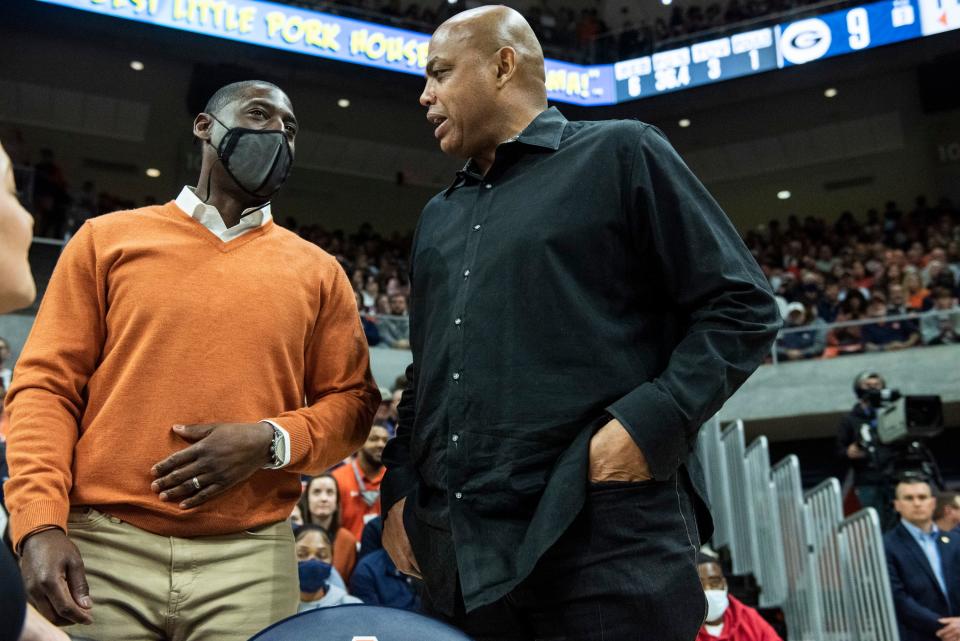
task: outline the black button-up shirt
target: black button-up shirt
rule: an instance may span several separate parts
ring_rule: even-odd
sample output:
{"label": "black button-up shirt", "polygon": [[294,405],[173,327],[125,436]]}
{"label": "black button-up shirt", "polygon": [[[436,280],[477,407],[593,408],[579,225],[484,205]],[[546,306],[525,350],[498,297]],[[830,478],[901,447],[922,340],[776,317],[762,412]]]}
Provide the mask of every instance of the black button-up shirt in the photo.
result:
{"label": "black button-up shirt", "polygon": [[539,557],[560,536],[583,506],[587,490],[589,438],[611,415],[621,421],[645,454],[657,480],[683,471],[699,486],[699,466],[687,462],[698,429],[760,364],[781,323],[765,278],[725,214],[656,128],[636,121],[569,122],[553,107],[539,115],[520,136],[500,145],[486,176],[469,162],[450,187],[427,203],[417,227],[411,261],[411,385],[402,397],[398,435],[386,448],[383,511],[405,495],[408,499],[404,519],[432,601],[442,611],[451,612],[458,582],[468,611],[502,597],[530,573]]}

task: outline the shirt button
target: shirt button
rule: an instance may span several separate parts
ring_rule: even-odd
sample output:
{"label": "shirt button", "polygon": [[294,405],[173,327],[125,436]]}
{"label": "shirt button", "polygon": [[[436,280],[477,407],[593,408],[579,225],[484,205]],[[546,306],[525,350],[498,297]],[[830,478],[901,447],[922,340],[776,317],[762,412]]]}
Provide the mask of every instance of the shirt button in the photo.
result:
{"label": "shirt button", "polygon": [[463,496],[461,492],[456,492],[455,494],[455,498],[459,500],[460,499],[462,499],[462,495]]}
{"label": "shirt button", "polygon": [[488,183],[486,183],[485,186],[486,189],[490,189],[494,186],[492,184]]}
{"label": "shirt button", "polygon": [[468,269],[466,269],[463,274],[465,278],[469,276],[470,274],[470,270]]}
{"label": "shirt button", "polygon": [[455,434],[453,435],[452,436],[452,441],[456,443],[459,439],[459,435]]}
{"label": "shirt button", "polygon": [[481,225],[480,224],[476,224],[473,228],[474,231],[478,231],[481,229]]}
{"label": "shirt button", "polygon": [[459,372],[455,372],[452,376],[453,380],[458,381],[460,378],[460,374]]}
{"label": "shirt button", "polygon": [[455,319],[454,323],[456,326],[460,326],[462,323],[462,319],[460,318],[456,318],[458,319]]}

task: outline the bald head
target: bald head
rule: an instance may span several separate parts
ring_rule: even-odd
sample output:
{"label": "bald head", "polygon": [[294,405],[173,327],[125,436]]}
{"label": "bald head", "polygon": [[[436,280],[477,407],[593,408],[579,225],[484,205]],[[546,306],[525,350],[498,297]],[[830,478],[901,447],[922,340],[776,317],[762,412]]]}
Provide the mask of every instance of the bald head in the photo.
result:
{"label": "bald head", "polygon": [[512,48],[516,52],[517,80],[529,86],[532,91],[540,90],[543,95],[543,103],[546,104],[544,60],[542,48],[534,32],[524,17],[514,9],[501,5],[487,5],[461,12],[440,25],[433,35],[433,40],[444,38],[459,42],[474,49],[481,54],[489,54],[506,47]]}
{"label": "bald head", "polygon": [[462,158],[471,158],[484,172],[492,162],[497,146],[522,132],[547,106],[543,52],[528,22],[517,12],[504,6],[485,6],[458,14],[440,26],[431,38],[426,69],[426,83],[419,102],[427,109],[427,119],[434,127],[434,135],[444,153]]}

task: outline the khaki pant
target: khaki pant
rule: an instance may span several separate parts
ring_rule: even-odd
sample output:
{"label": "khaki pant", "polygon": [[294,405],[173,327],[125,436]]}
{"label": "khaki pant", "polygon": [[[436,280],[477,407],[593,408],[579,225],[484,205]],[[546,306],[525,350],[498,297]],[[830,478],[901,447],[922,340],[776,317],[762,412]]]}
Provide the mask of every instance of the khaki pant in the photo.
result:
{"label": "khaki pant", "polygon": [[286,521],[238,534],[187,539],[151,534],[103,513],[83,508],[70,510],[69,537],[77,546],[83,559],[94,605],[91,613],[95,623],[91,626],[73,626],[67,629],[72,634],[102,641],[244,641],[271,624],[296,613],[299,596],[298,578],[292,530]]}

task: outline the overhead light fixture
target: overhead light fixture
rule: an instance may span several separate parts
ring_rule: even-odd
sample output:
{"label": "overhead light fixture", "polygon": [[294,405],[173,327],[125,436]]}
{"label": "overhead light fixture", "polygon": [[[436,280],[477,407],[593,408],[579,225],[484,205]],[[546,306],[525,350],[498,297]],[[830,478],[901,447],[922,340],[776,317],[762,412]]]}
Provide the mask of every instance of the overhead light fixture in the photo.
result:
{"label": "overhead light fixture", "polygon": [[830,87],[832,88],[827,88],[824,92],[824,96],[827,98],[832,98],[836,96],[837,96],[838,92],[836,88]]}
{"label": "overhead light fixture", "polygon": [[161,175],[161,171],[159,169],[155,168],[148,168],[145,173],[148,177],[152,178],[156,178],[160,176]]}
{"label": "overhead light fixture", "polygon": [[668,6],[672,4],[672,0],[662,0],[662,4]]}
{"label": "overhead light fixture", "polygon": [[781,200],[785,200],[789,199],[792,195],[790,191],[786,190],[782,190],[777,193],[777,198]]}
{"label": "overhead light fixture", "polygon": [[337,101],[337,105],[342,108],[348,108],[351,104],[350,100],[345,98],[342,98]]}
{"label": "overhead light fixture", "polygon": [[138,60],[132,60],[130,63],[130,68],[136,71],[142,71],[145,67],[144,63]]}
{"label": "overhead light fixture", "polygon": [[691,123],[690,119],[684,118],[679,120],[678,124],[681,128],[685,128],[690,127]]}

